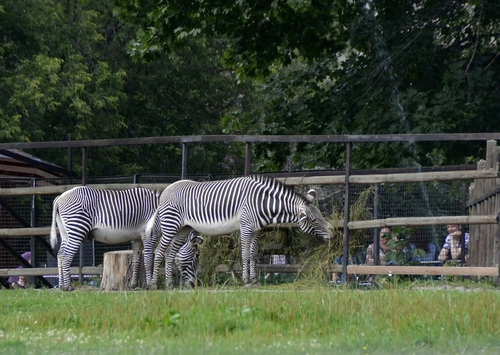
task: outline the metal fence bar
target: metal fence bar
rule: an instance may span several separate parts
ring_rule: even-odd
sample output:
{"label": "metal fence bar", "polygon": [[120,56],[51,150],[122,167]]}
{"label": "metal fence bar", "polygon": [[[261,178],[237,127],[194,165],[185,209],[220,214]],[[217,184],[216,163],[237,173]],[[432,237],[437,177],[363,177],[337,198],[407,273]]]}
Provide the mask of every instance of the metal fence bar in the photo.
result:
{"label": "metal fence bar", "polygon": [[345,170],[344,193],[344,212],[343,235],[343,265],[342,272],[344,279],[347,279],[347,265],[349,258],[349,230],[348,225],[350,218],[350,179],[351,161],[352,143],[346,143],[346,165]]}

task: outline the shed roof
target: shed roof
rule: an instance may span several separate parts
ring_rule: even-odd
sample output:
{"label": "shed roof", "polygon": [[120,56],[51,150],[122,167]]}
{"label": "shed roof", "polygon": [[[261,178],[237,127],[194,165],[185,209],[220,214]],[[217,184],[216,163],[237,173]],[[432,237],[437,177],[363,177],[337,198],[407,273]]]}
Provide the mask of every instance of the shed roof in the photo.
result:
{"label": "shed roof", "polygon": [[56,165],[29,154],[16,149],[0,149],[0,177],[21,177],[44,178],[58,178],[69,175],[69,171]]}

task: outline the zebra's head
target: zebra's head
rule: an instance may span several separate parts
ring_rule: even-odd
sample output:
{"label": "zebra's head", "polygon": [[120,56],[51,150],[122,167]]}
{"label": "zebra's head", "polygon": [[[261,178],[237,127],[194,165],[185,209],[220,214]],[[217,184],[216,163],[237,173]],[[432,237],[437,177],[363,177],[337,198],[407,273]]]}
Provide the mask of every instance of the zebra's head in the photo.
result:
{"label": "zebra's head", "polygon": [[197,275],[197,271],[199,260],[200,252],[197,246],[202,244],[204,240],[195,230],[191,230],[189,234],[183,247],[179,251],[176,257],[176,261],[181,273],[184,284],[186,288],[194,288],[195,286]]}
{"label": "zebra's head", "polygon": [[312,203],[315,199],[316,194],[315,190],[312,189],[308,191],[305,202],[299,207],[299,214],[298,223],[301,230],[307,233],[313,234],[323,238],[324,240],[328,240],[333,237],[331,224],[325,219],[319,209]]}

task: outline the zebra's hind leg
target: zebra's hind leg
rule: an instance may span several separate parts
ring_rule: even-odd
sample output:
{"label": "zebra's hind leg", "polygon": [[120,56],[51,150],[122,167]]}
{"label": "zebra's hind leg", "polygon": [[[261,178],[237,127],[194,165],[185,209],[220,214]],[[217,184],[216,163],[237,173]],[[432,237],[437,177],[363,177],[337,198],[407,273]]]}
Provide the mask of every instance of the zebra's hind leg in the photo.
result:
{"label": "zebra's hind leg", "polygon": [[132,264],[132,279],[130,283],[130,288],[135,290],[138,286],[138,279],[140,263],[140,259],[142,248],[142,241],[137,240],[132,242],[133,249]]}
{"label": "zebra's hind leg", "polygon": [[164,252],[160,250],[160,247],[158,247],[154,255],[154,262],[153,271],[150,284],[147,288],[150,290],[156,290],[158,286],[157,284],[158,282],[158,275],[160,266],[164,258]]}
{"label": "zebra's hind leg", "polygon": [[70,268],[71,260],[72,262],[72,257],[66,254],[64,248],[61,247],[59,251],[57,256],[58,260],[59,278],[59,288],[63,291],[73,291],[74,289],[71,284]]}
{"label": "zebra's hind leg", "polygon": [[166,250],[170,250],[170,246],[172,243],[172,237],[170,237],[164,233],[161,238],[159,243],[154,253],[153,272],[152,271],[151,281],[149,289],[151,290],[155,290],[158,288],[158,284],[159,270],[162,263],[166,257]]}
{"label": "zebra's hind leg", "polygon": [[182,246],[186,243],[188,235],[190,229],[182,228],[176,235],[173,239],[170,245],[170,248],[167,250],[165,262],[165,282],[168,289],[174,289],[173,270],[175,258]]}
{"label": "zebra's hind leg", "polygon": [[175,287],[173,277],[173,271],[172,267],[173,265],[169,263],[169,260],[174,258],[176,254],[172,254],[172,244],[171,247],[167,249],[167,251],[165,254],[165,285],[168,290],[173,290]]}
{"label": "zebra's hind leg", "polygon": [[150,289],[151,287],[151,283],[153,267],[153,260],[154,256],[153,247],[152,243],[144,242],[144,247],[143,251],[144,263],[146,279],[146,283],[145,287],[146,289]]}

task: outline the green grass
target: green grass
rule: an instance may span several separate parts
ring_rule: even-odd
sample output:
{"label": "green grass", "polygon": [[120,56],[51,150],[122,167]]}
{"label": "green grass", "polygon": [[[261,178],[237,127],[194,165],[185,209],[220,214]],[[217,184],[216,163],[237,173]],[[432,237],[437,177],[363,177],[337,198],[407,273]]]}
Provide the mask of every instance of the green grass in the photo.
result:
{"label": "green grass", "polygon": [[16,354],[39,353],[62,354],[138,354],[235,354],[329,354],[333,353],[356,354],[435,354],[500,354],[500,291],[493,289],[446,289],[434,287],[422,289],[395,286],[384,290],[353,290],[322,286],[303,287],[283,285],[262,287],[256,290],[236,289],[200,289],[192,291],[112,292],[88,291],[63,292],[52,290],[0,290],[0,353]]}

